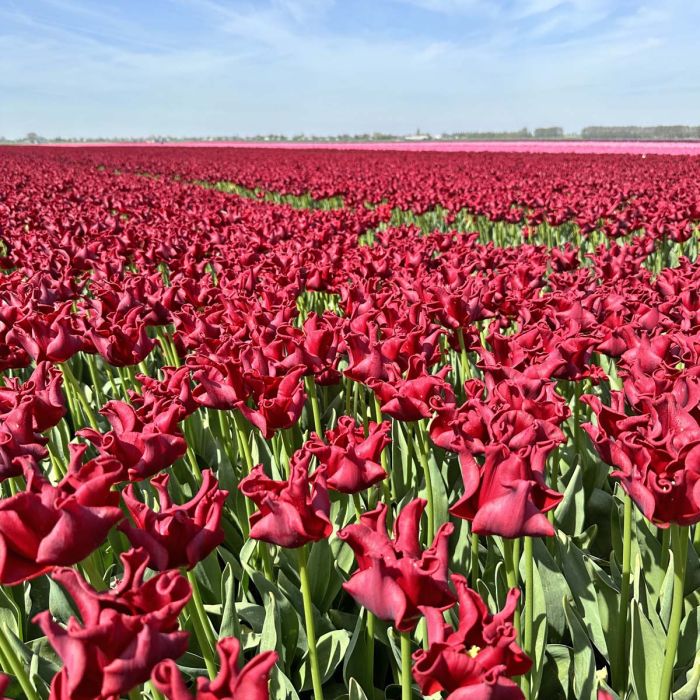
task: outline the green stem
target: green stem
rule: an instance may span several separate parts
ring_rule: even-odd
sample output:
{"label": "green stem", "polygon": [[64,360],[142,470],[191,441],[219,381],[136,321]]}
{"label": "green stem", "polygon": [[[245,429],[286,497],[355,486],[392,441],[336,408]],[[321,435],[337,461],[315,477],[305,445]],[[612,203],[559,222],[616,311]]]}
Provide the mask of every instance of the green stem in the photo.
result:
{"label": "green stem", "polygon": [[95,393],[96,406],[102,406],[104,403],[104,397],[101,390],[95,359],[93,355],[89,353],[84,353],[92,384],[92,387]]}
{"label": "green stem", "polygon": [[[507,584],[509,588],[519,588],[519,582],[520,538],[512,539],[503,539],[505,558],[505,567]],[[514,622],[513,624],[517,634],[517,639],[521,638],[520,614],[517,608],[514,614]]]}
{"label": "green stem", "polygon": [[205,611],[196,577],[193,571],[189,570],[186,574],[192,590],[192,598],[188,605],[190,611],[190,615],[198,642],[203,656],[209,677],[213,680],[217,674],[214,651],[214,638],[210,623]]}
{"label": "green stem", "polygon": [[470,576],[472,589],[476,590],[479,573],[479,538],[477,534],[472,532],[470,538]]}
{"label": "green stem", "polygon": [[375,640],[374,636],[375,618],[374,614],[368,610],[366,610],[367,615],[366,620],[366,640],[367,662],[367,676],[369,680],[370,686],[368,689],[370,699],[374,697],[374,652]]}
{"label": "green stem", "polygon": [[434,500],[429,462],[428,449],[426,442],[422,438],[425,431],[421,423],[416,427],[411,427],[411,436],[414,446],[414,451],[418,454],[424,475],[427,503],[427,519],[428,523],[427,534],[427,543],[429,547],[432,543],[435,535],[435,521]]}
{"label": "green stem", "polygon": [[312,603],[307,566],[308,556],[307,551],[307,547],[303,546],[298,549],[298,564],[303,602],[306,632],[308,644],[309,659],[311,670],[314,700],[323,700],[323,695],[322,682],[318,659],[316,633],[314,624]]}
{"label": "green stem", "polygon": [[95,414],[87,399],[83,393],[81,388],[71,369],[67,362],[60,365],[66,382],[66,388],[70,387],[69,391],[73,394],[74,399],[77,399],[88,422],[94,430],[99,431],[99,425]]}
{"label": "green stem", "polygon": [[617,634],[615,655],[612,660],[611,668],[614,687],[620,697],[624,695],[627,685],[627,671],[628,667],[627,646],[627,625],[630,591],[631,563],[631,546],[632,520],[633,514],[631,497],[624,491],[623,501],[624,505],[623,526],[623,545],[620,600],[617,621]]}
{"label": "green stem", "polygon": [[412,700],[412,695],[411,653],[412,649],[410,633],[404,632],[400,634],[401,640],[401,676],[402,700]]}
{"label": "green stem", "polygon": [[[382,467],[387,474],[387,478],[381,482],[381,487],[384,499],[388,505],[397,500],[395,490],[395,486],[390,475],[387,451],[385,447],[381,452],[380,457]],[[374,398],[374,406],[375,420],[377,424],[381,424],[383,420],[381,408],[381,403],[375,393]]]}
{"label": "green stem", "polygon": [[459,328],[457,331],[460,349],[460,359],[462,379],[463,384],[468,379],[470,374],[469,369],[469,362],[465,343],[463,329]]}
{"label": "green stem", "polygon": [[674,669],[679,638],[679,634],[684,610],[684,591],[689,535],[688,529],[673,523],[671,527],[671,537],[673,556],[674,580],[672,606],[667,636],[663,668],[659,694],[659,700],[670,700],[673,686]]}
{"label": "green stem", "polygon": [[314,428],[319,437],[322,439],[324,435],[321,422],[321,417],[319,403],[315,381],[313,376],[306,377],[306,388],[311,402],[314,424]]}
{"label": "green stem", "polygon": [[358,493],[353,493],[352,498],[354,506],[357,519],[359,523],[363,511],[361,499]]}
{"label": "green stem", "polygon": [[532,681],[534,677],[535,663],[533,643],[533,596],[534,592],[533,577],[533,542],[532,537],[526,536],[524,540],[525,574],[525,608],[524,612],[525,616],[524,626],[523,649],[526,655],[533,661],[533,665],[529,672],[523,677],[523,690],[526,700],[530,700],[533,692]]}
{"label": "green stem", "polygon": [[39,700],[39,696],[33,686],[28,676],[24,665],[21,660],[17,657],[11,644],[5,632],[5,627],[0,624],[0,652],[9,665],[9,670],[13,673],[20,685],[24,694],[28,700]]}

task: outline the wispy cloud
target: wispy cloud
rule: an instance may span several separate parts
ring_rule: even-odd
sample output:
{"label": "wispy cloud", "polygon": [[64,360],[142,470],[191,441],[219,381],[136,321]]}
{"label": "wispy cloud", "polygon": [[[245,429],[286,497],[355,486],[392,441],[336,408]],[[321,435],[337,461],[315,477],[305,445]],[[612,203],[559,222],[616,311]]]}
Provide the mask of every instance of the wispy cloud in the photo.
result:
{"label": "wispy cloud", "polygon": [[417,0],[154,0],[148,3],[97,4],[84,0],[28,0],[0,6],[0,135],[19,135],[30,130],[51,134],[76,134],[218,133],[408,131],[418,127],[435,130],[503,128],[559,123],[572,129],[592,122],[697,121],[700,99],[694,85],[700,62],[692,29],[700,19],[700,11],[681,0],[668,0],[662,7],[632,0]]}

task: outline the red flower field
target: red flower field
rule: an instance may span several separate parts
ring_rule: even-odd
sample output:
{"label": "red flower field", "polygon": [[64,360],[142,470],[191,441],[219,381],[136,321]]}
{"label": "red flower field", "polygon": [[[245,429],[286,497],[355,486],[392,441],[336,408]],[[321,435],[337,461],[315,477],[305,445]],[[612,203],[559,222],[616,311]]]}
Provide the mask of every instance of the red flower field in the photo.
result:
{"label": "red flower field", "polygon": [[652,146],[608,152],[525,152],[525,147],[466,149],[442,143],[439,148],[371,149],[121,146],[0,148],[0,693],[9,698],[223,700],[390,700],[426,697],[455,700],[582,699],[684,700],[700,693],[700,340],[700,157]]}

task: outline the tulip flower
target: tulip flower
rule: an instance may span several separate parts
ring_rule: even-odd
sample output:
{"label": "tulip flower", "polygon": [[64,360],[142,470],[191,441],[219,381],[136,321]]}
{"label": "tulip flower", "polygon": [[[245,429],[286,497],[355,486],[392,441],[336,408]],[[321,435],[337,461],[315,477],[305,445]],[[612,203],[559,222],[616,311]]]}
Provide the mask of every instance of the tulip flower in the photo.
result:
{"label": "tulip flower", "polygon": [[333,530],[329,517],[330,507],[324,470],[316,470],[310,477],[308,471],[311,453],[296,453],[290,461],[290,476],[288,481],[275,481],[266,476],[262,466],[258,465],[239,484],[240,491],[255,503],[259,510],[250,517],[250,537],[288,548],[297,548],[307,543],[327,538]]}
{"label": "tulip flower", "polygon": [[325,431],[325,443],[316,433],[305,445],[305,449],[316,457],[324,471],[328,488],[344,493],[351,494],[363,491],[387,477],[386,473],[379,463],[380,456],[383,450],[390,442],[388,435],[390,431],[390,424],[386,421],[380,424],[370,422],[367,438],[362,427],[358,427],[353,418],[343,415],[339,420],[336,429]]}
{"label": "tulip flower", "polygon": [[394,526],[394,540],[389,539],[386,529],[387,505],[382,503],[377,509],[362,515],[359,524],[349,525],[338,532],[338,536],[349,544],[355,554],[360,569],[342,586],[356,601],[381,619],[392,621],[397,630],[404,632],[414,629],[424,608],[433,608],[442,611],[451,607],[455,600],[447,581],[448,557],[448,539],[454,528],[449,522],[440,527],[430,548],[422,551],[418,540],[419,522],[426,505],[424,499],[415,499],[405,506],[399,514]]}
{"label": "tulip flower", "polygon": [[439,611],[431,610],[426,612],[428,624],[428,647],[413,653],[413,676],[426,696],[445,690],[448,700],[476,700],[483,697],[498,700],[519,700],[525,697],[511,677],[526,673],[531,668],[531,661],[517,644],[513,619],[519,595],[518,589],[510,589],[504,609],[492,616],[478,593],[468,588],[465,577],[453,574],[452,581],[457,591],[458,603],[458,627],[454,629],[447,625]]}
{"label": "tulip flower", "polygon": [[252,658],[240,668],[238,662],[242,645],[235,637],[223,638],[216,643],[220,670],[213,681],[198,677],[194,694],[188,689],[181,672],[173,660],[165,660],[156,665],[152,673],[152,680],[157,689],[164,694],[167,700],[269,700],[269,673],[279,657],[275,651],[268,651],[261,653]]}
{"label": "tulip flower", "polygon": [[131,550],[121,556],[124,568],[124,576],[117,586],[109,593],[97,593],[72,569],[63,568],[55,571],[52,576],[70,595],[80,615],[80,620],[72,616],[64,627],[54,620],[48,611],[41,612],[34,618],[63,662],[63,667],[53,679],[51,693],[56,698],[111,700],[146,681],[155,665],[166,658],[178,658],[186,651],[188,634],[177,630],[177,617],[191,596],[189,584],[181,574],[175,571],[162,572],[143,582],[148,556],[143,550]]}
{"label": "tulip flower", "polygon": [[81,465],[81,458],[87,446],[71,446],[72,457],[68,475],[54,487],[29,463],[23,461],[24,475],[28,484],[25,491],[0,501],[0,584],[13,585],[36,577],[56,566],[69,566],[82,560],[104,541],[109,531],[123,516],[118,506],[119,496],[111,487],[121,479],[121,465],[114,460],[98,458]]}
{"label": "tulip flower", "polygon": [[210,470],[203,470],[202,475],[203,479],[199,492],[188,502],[180,506],[172,504],[168,491],[169,474],[164,473],[152,478],[150,483],[158,493],[160,507],[157,513],[137,499],[134,485],[128,485],[121,496],[135,525],[123,522],[118,527],[127,537],[133,546],[142,548],[149,554],[149,566],[158,571],[183,567],[190,569],[203,559],[225,539],[221,525],[222,509],[229,492],[220,489]]}

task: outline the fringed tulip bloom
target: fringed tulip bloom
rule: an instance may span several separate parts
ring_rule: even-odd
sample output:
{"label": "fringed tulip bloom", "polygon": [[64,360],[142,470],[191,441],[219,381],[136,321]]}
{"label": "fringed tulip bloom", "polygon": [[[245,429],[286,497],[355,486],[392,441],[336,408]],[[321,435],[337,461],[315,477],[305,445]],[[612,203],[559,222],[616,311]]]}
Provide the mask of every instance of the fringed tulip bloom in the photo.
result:
{"label": "fringed tulip bloom", "polygon": [[269,674],[278,657],[275,651],[266,651],[255,656],[239,668],[240,643],[236,638],[230,637],[217,641],[217,649],[220,669],[215,679],[211,680],[199,677],[193,692],[189,690],[183,676],[176,663],[171,660],[162,661],[154,669],[151,677],[153,683],[160,692],[164,694],[167,700],[269,700]]}
{"label": "fringed tulip bloom", "polygon": [[441,612],[434,610],[426,611],[428,626],[428,647],[413,653],[413,676],[425,696],[443,691],[448,693],[447,700],[520,700],[525,697],[511,677],[527,673],[531,666],[531,661],[517,644],[513,618],[519,595],[518,589],[510,589],[505,606],[501,612],[492,615],[477,592],[469,588],[464,577],[453,574],[452,579],[458,595],[458,627],[454,629],[445,623]]}
{"label": "fringed tulip bloom", "polygon": [[447,390],[448,385],[445,379],[451,368],[445,365],[436,375],[430,374],[426,369],[425,362],[422,357],[413,355],[410,359],[409,366],[406,376],[397,377],[388,381],[370,379],[366,382],[380,400],[382,413],[402,421],[415,421],[432,416],[431,402]]}
{"label": "fringed tulip bloom", "polygon": [[394,524],[394,540],[388,537],[386,527],[387,506],[383,503],[376,509],[361,516],[360,523],[348,525],[337,535],[349,544],[355,554],[359,568],[343,587],[356,601],[381,619],[391,621],[397,630],[407,633],[415,627],[425,609],[432,608],[443,611],[451,607],[456,600],[448,585],[448,539],[454,528],[450,523],[443,524],[439,529],[430,548],[422,551],[418,539],[420,519],[427,502],[422,499],[416,499],[405,505]]}
{"label": "fringed tulip bloom", "polygon": [[61,388],[61,373],[47,362],[40,362],[28,380],[22,384],[17,378],[6,378],[5,386],[0,387],[0,480],[22,475],[21,458],[30,458],[35,464],[47,455],[46,444],[47,440],[39,434],[56,425],[65,414],[66,410]]}
{"label": "fringed tulip bloom", "polygon": [[288,428],[295,424],[301,415],[307,397],[304,389],[303,378],[305,370],[302,366],[281,377],[266,377],[261,391],[254,392],[253,398],[258,407],[252,408],[245,404],[240,404],[239,409],[250,423],[259,429],[265,439],[270,439],[279,430]]}
{"label": "fringed tulip bloom", "polygon": [[326,538],[332,533],[332,525],[329,519],[330,507],[324,471],[317,469],[311,477],[308,472],[311,455],[307,453],[297,454],[290,461],[290,477],[288,481],[275,481],[266,476],[261,465],[256,466],[239,484],[240,491],[255,503],[259,510],[250,517],[250,537],[287,548],[298,548],[309,542]]}
{"label": "fringed tulip bloom", "polygon": [[224,500],[228,495],[227,491],[218,488],[218,483],[210,470],[204,470],[200,490],[190,501],[182,505],[173,505],[167,489],[170,476],[164,473],[152,478],[150,482],[158,494],[160,507],[157,513],[136,498],[134,485],[127,486],[122,493],[122,498],[135,525],[123,521],[119,527],[134,547],[142,547],[149,554],[149,566],[153,569],[160,571],[182,567],[192,568],[224,541],[224,532],[220,525]]}
{"label": "fringed tulip bloom", "polygon": [[354,419],[348,416],[339,417],[336,429],[325,431],[325,442],[315,433],[304,447],[317,458],[321,467],[325,469],[327,484],[330,489],[349,494],[357,493],[366,489],[386,478],[387,474],[379,463],[381,452],[390,442],[388,435],[390,431],[390,424],[386,421],[380,424],[370,422],[367,437],[362,427],[357,425]]}
{"label": "fringed tulip bloom", "polygon": [[135,307],[123,315],[109,314],[109,318],[98,316],[91,320],[87,338],[94,348],[109,364],[118,367],[122,367],[135,365],[144,360],[150,353],[158,342],[148,337],[145,322],[142,317],[143,309]]}
{"label": "fringed tulip bloom", "polygon": [[462,464],[462,476],[464,484],[464,495],[450,508],[450,512],[457,517],[472,521],[472,532],[481,535],[498,535],[508,538],[527,536],[554,536],[554,530],[545,513],[555,507],[564,496],[545,485],[543,473],[532,469],[528,461],[516,453],[501,445],[486,446],[484,465],[479,465],[472,459]]}
{"label": "fringed tulip bloom", "polygon": [[7,335],[8,341],[19,346],[33,359],[37,362],[48,361],[56,363],[65,362],[83,349],[84,345],[78,333],[75,329],[70,312],[71,303],[67,303],[54,312],[47,314],[34,313],[26,316],[15,324]]}
{"label": "fringed tulip bloom", "polygon": [[104,541],[109,531],[123,516],[118,506],[119,494],[111,488],[121,479],[121,467],[117,461],[97,457],[81,466],[80,459],[87,446],[71,446],[72,457],[67,476],[54,487],[31,466],[25,464],[24,473],[28,484],[25,491],[0,501],[0,584],[14,585],[45,573],[55,566],[70,566],[82,560]]}
{"label": "fringed tulip bloom", "polygon": [[597,425],[587,424],[583,426],[603,461],[615,468],[611,476],[616,477],[647,519],[659,527],[665,528],[671,523],[688,526],[700,521],[700,425],[691,412],[684,407],[675,393],[667,393],[652,399],[642,399],[631,416],[626,413],[623,392],[613,391],[611,395],[611,407],[605,406],[596,396],[585,396],[581,399],[590,406],[597,418]]}
{"label": "fringed tulip bloom", "polygon": [[113,700],[148,680],[155,665],[164,660],[178,658],[186,651],[188,634],[177,629],[179,615],[192,595],[186,577],[175,571],[162,572],[143,582],[149,556],[142,550],[131,550],[121,556],[124,568],[123,578],[113,590],[99,594],[72,569],[58,569],[52,576],[70,595],[80,615],[80,620],[72,616],[64,628],[54,620],[49,611],[41,612],[34,618],[63,662],[63,667],[52,682],[51,697],[57,700]]}
{"label": "fringed tulip bloom", "polygon": [[178,426],[178,422],[184,414],[184,408],[173,402],[164,413],[146,411],[138,412],[130,404],[120,401],[109,401],[100,411],[108,420],[113,430],[103,434],[91,428],[84,428],[76,433],[87,439],[103,454],[119,460],[123,464],[124,478],[133,481],[142,480],[170,466],[186,453],[186,442]]}

